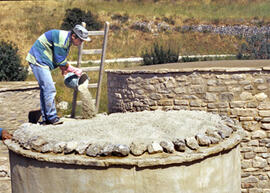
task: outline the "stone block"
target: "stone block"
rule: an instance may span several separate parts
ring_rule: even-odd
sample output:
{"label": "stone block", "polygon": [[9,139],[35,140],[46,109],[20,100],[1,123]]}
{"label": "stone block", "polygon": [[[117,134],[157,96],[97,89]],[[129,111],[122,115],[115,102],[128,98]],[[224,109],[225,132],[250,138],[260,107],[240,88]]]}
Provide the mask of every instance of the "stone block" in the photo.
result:
{"label": "stone block", "polygon": [[242,87],[236,87],[235,85],[233,86],[228,86],[228,90],[231,92],[236,93],[240,93],[242,91]]}
{"label": "stone block", "polygon": [[[242,126],[245,130],[249,131],[253,131],[256,130],[260,128],[260,124],[256,121],[242,121],[241,124],[242,122]],[[242,119],[244,118],[242,117],[241,117]]]}
{"label": "stone block", "polygon": [[[244,187],[246,189],[247,188],[251,188],[255,187],[254,183],[246,183],[242,182],[241,185],[242,188],[241,193],[243,193]],[[247,192],[247,191],[246,190],[246,192]]]}
{"label": "stone block", "polygon": [[267,160],[260,157],[255,157],[253,160],[252,166],[255,168],[263,168],[267,166],[268,164]]}
{"label": "stone block", "polygon": [[232,100],[234,97],[234,93],[230,92],[223,92],[222,94],[221,92],[220,99],[222,101],[232,101]]}
{"label": "stone block", "polygon": [[262,189],[269,188],[270,186],[270,181],[268,180],[260,180],[257,185],[257,187]]}
{"label": "stone block", "polygon": [[194,101],[190,101],[190,106],[193,107],[201,107],[201,103],[203,102],[196,100]]}
{"label": "stone block", "polygon": [[[244,169],[252,167],[252,160],[242,160],[241,163],[241,168]],[[242,177],[243,177],[243,176],[242,175]]]}
{"label": "stone block", "polygon": [[163,152],[163,149],[158,142],[154,142],[150,144],[147,146],[148,153],[152,154],[156,153],[160,153]]}
{"label": "stone block", "polygon": [[254,176],[250,176],[246,178],[243,178],[242,181],[244,183],[256,183],[260,180]]}
{"label": "stone block", "polygon": [[159,104],[157,105],[164,106],[172,106],[173,105],[173,101],[171,100],[161,100],[157,102]]}
{"label": "stone block", "polygon": [[240,151],[243,153],[252,151],[252,147],[241,147]]}
{"label": "stone block", "polygon": [[195,111],[207,111],[207,108],[205,107],[190,107],[191,112],[192,110]]}
{"label": "stone block", "polygon": [[182,87],[178,87],[174,89],[173,88],[173,92],[177,94],[187,93],[186,92],[186,88]]}
{"label": "stone block", "polygon": [[254,117],[258,115],[258,113],[257,109],[245,108],[247,109],[237,108],[233,108],[235,109],[231,109],[231,113],[232,115],[243,116],[248,117],[252,116]]}
{"label": "stone block", "polygon": [[188,100],[181,100],[175,99],[174,101],[174,105],[179,105],[188,106],[189,102]]}
{"label": "stone block", "polygon": [[196,141],[195,137],[189,137],[185,139],[185,142],[188,147],[193,150],[195,150],[199,149],[199,146],[197,140]]}
{"label": "stone block", "polygon": [[267,137],[267,133],[265,131],[261,130],[258,130],[251,133],[251,139],[263,139]]}
{"label": "stone block", "polygon": [[263,123],[261,126],[262,129],[266,130],[270,130],[270,123]]}
{"label": "stone block", "polygon": [[241,85],[244,85],[251,84],[251,81],[249,80],[242,80],[244,81],[239,81],[240,86]]}
{"label": "stone block", "polygon": [[263,139],[259,140],[260,145],[264,145],[270,143],[270,139],[268,138]]}
{"label": "stone block", "polygon": [[217,80],[213,79],[211,79],[207,81],[207,85],[209,86],[213,86],[217,84]]}
{"label": "stone block", "polygon": [[251,85],[247,85],[243,87],[245,91],[246,90],[253,90],[255,88]]}
{"label": "stone block", "polygon": [[269,86],[263,85],[258,85],[257,88],[259,90],[266,90],[268,87]]}
{"label": "stone block", "polygon": [[216,75],[217,80],[218,79],[227,80],[231,79],[231,76],[227,74],[224,74],[220,75]]}
{"label": "stone block", "polygon": [[189,93],[192,94],[202,94],[206,92],[206,87],[202,85],[191,85],[193,86],[189,87]]}
{"label": "stone block", "polygon": [[230,107],[233,108],[241,108],[245,107],[246,103],[245,101],[234,101],[230,102]]}
{"label": "stone block", "polygon": [[157,106],[152,106],[151,105],[150,110],[158,110],[160,108]]}
{"label": "stone block", "polygon": [[216,102],[218,99],[217,95],[213,93],[206,92],[204,98],[207,102]]}
{"label": "stone block", "polygon": [[224,84],[227,85],[234,85],[238,84],[238,81],[232,80],[227,80],[229,81],[224,81]]}
{"label": "stone block", "polygon": [[246,79],[246,75],[242,74],[234,74],[230,77],[234,80],[239,80],[237,81],[242,80]]}
{"label": "stone block", "polygon": [[227,87],[223,86],[210,86],[206,89],[209,89],[206,91],[211,92],[224,92],[228,91]]}
{"label": "stone block", "polygon": [[264,79],[260,78],[258,78],[254,80],[254,83],[259,84],[261,84],[265,82]]}
{"label": "stone block", "polygon": [[249,189],[249,193],[262,193],[262,189],[256,188],[251,188],[253,189]]}
{"label": "stone block", "polygon": [[248,146],[259,146],[259,141],[257,140],[252,140],[248,142]]}
{"label": "stone block", "polygon": [[247,103],[247,108],[257,108],[258,106],[258,102],[256,101],[251,101]]}
{"label": "stone block", "polygon": [[155,91],[156,90],[154,86],[150,84],[148,84],[144,86],[144,89],[148,91]]}
{"label": "stone block", "polygon": [[265,147],[253,147],[253,151],[257,153],[266,153],[267,152],[267,148]]}
{"label": "stone block", "polygon": [[260,93],[255,95],[256,100],[261,101],[263,101],[267,99],[269,97],[264,93]]}
{"label": "stone block", "polygon": [[149,97],[150,99],[155,100],[160,100],[162,97],[162,95],[155,93],[151,93]]}
{"label": "stone block", "polygon": [[255,119],[252,117],[240,117],[240,119],[239,117],[240,121],[253,121]]}
{"label": "stone block", "polygon": [[187,76],[178,76],[174,78],[176,79],[175,80],[178,82],[186,82],[187,80]]}
{"label": "stone block", "polygon": [[257,108],[260,110],[270,110],[270,102],[268,101],[263,102],[259,103],[259,104]]}
{"label": "stone block", "polygon": [[240,99],[245,101],[248,100],[252,100],[253,98],[253,97],[252,93],[244,91],[244,93],[243,91],[240,95]]}
{"label": "stone block", "polygon": [[229,106],[230,105],[226,102],[221,102],[219,103],[208,103],[207,106],[209,109],[214,109],[225,108]]}
{"label": "stone block", "polygon": [[199,85],[203,84],[205,79],[198,77],[194,78],[196,77],[192,77],[191,79],[191,83],[194,85]]}
{"label": "stone block", "polygon": [[255,158],[256,154],[257,153],[251,152],[246,152],[248,153],[244,153],[244,158],[247,159],[251,159]]}
{"label": "stone block", "polygon": [[262,158],[266,159],[269,158],[270,158],[270,153],[263,153],[261,154]]}
{"label": "stone block", "polygon": [[270,117],[265,117],[261,119],[261,122],[264,123],[270,123]]}
{"label": "stone block", "polygon": [[3,178],[2,180],[0,177],[0,193],[10,193],[11,191],[11,184],[10,179]]}
{"label": "stone block", "polygon": [[259,113],[260,116],[265,117],[270,117],[270,110],[260,110]]}

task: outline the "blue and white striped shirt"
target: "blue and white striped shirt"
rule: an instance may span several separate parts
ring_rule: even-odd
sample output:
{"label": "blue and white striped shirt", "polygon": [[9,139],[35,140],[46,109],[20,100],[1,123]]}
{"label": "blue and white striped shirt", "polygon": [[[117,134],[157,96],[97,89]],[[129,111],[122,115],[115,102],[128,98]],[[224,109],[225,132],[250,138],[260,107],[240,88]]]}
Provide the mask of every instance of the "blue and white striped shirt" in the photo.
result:
{"label": "blue and white striped shirt", "polygon": [[70,40],[70,36],[71,32],[69,31],[58,30],[54,29],[46,32],[39,37],[34,44],[30,50],[26,58],[26,60],[30,63],[43,66],[47,66],[52,70],[58,67],[59,66],[66,66],[67,62],[67,56],[69,52],[71,43]]}

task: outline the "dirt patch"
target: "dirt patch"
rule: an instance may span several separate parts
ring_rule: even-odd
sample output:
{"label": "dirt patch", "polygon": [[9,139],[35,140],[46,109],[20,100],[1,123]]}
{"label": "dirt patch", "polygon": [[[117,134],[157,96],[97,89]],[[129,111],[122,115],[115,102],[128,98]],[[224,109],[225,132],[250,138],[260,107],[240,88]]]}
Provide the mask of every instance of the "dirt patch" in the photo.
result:
{"label": "dirt patch", "polygon": [[142,66],[138,66],[129,68],[125,68],[125,70],[148,70],[167,69],[183,69],[188,68],[201,69],[218,67],[219,69],[220,67],[227,68],[240,68],[244,67],[251,68],[255,68],[270,67],[270,60],[223,60],[219,61],[207,61],[199,62],[179,63],[175,63],[156,65]]}

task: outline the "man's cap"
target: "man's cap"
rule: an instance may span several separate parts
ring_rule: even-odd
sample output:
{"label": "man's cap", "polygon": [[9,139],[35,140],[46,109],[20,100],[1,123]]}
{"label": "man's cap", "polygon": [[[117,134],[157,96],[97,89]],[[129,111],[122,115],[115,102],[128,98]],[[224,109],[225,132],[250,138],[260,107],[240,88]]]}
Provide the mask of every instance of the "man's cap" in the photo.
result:
{"label": "man's cap", "polygon": [[88,37],[88,33],[87,29],[80,25],[76,25],[73,29],[74,33],[81,39],[85,41],[89,41],[92,40]]}

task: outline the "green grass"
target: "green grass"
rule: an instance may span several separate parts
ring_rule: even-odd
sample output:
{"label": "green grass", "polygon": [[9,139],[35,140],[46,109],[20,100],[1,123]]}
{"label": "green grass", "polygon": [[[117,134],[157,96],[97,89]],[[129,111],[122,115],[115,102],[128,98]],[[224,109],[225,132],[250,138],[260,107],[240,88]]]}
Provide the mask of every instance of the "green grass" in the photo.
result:
{"label": "green grass", "polygon": [[141,18],[153,18],[159,17],[161,18],[165,16],[168,17],[172,16],[176,19],[179,19],[183,21],[192,18],[199,22],[205,21],[210,23],[216,19],[225,21],[229,20],[237,22],[241,19],[250,19],[256,17],[269,19],[270,1],[256,1],[252,0],[234,1],[213,1],[209,0],[201,1],[196,0],[162,1],[155,3],[152,1],[127,1],[124,3],[120,1],[112,0],[105,3],[102,1],[90,1],[86,3],[87,7],[94,11],[98,11],[99,13],[112,14],[118,13],[122,14],[126,13],[130,16],[138,19]]}

